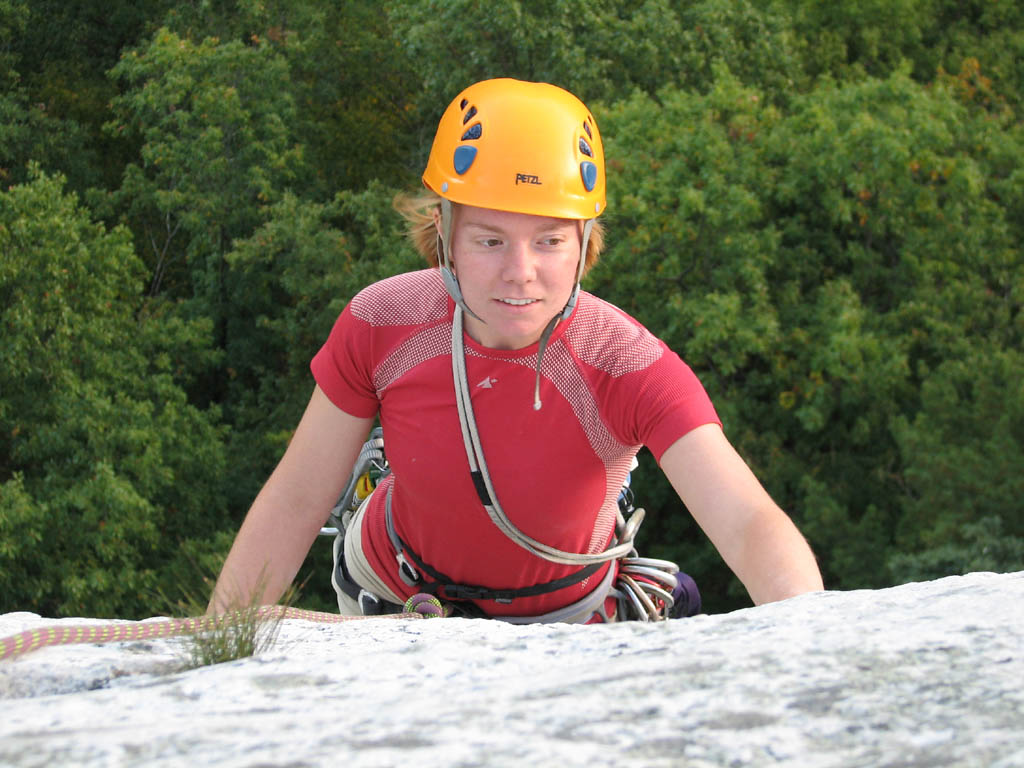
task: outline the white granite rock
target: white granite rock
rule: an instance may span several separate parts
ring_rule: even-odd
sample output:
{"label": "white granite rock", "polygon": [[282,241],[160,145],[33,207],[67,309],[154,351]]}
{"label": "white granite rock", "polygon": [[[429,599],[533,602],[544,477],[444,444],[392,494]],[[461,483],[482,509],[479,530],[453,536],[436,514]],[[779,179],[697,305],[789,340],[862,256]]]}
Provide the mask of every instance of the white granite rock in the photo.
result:
{"label": "white granite rock", "polygon": [[[278,645],[262,656],[185,672],[175,671],[183,653],[178,640],[54,647],[0,662],[0,766],[37,766],[549,766],[859,766],[1024,766],[1024,577],[1020,574],[974,574],[882,590],[819,593],[757,608],[654,625],[630,623],[609,626],[517,625],[457,619],[422,621],[368,620],[333,625],[285,621]],[[0,637],[54,622],[31,614],[0,615]]]}

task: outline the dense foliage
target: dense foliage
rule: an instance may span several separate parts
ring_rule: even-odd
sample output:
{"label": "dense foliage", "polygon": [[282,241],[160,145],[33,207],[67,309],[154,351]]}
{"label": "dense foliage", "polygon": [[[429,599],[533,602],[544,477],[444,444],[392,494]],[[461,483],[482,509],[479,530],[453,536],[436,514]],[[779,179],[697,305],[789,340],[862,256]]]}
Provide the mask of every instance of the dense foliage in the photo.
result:
{"label": "dense foliage", "polygon": [[[555,82],[579,94],[593,108],[606,139],[609,170],[609,247],[586,287],[636,315],[691,363],[712,395],[731,439],[810,539],[831,588],[874,587],[972,570],[1024,569],[1024,258],[1024,8],[1012,0],[855,0],[831,4],[778,0],[524,0],[497,4],[466,0],[401,1],[251,0],[59,2],[0,0],[0,611],[132,616],[153,614],[154,595],[188,587],[195,569],[215,570],[251,500],[282,452],[312,387],[307,364],[346,301],[367,282],[417,265],[390,202],[396,191],[415,188],[439,114],[460,86],[502,74]],[[700,582],[710,611],[744,604],[742,592],[645,454],[633,483],[648,513],[643,550],[679,560]],[[330,606],[325,547],[316,546],[307,565],[306,605]]]}

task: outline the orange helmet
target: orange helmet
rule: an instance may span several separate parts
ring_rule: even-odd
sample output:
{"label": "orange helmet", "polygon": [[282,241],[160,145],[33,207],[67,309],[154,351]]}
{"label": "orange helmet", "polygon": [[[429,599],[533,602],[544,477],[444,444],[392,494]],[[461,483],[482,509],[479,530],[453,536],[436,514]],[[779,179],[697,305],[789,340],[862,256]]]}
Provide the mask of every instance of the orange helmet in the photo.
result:
{"label": "orange helmet", "polygon": [[605,172],[602,142],[593,116],[578,98],[557,86],[504,78],[482,81],[468,87],[448,106],[439,123],[424,175],[423,184],[445,199],[457,203],[512,212],[580,220],[594,219],[605,210]]}

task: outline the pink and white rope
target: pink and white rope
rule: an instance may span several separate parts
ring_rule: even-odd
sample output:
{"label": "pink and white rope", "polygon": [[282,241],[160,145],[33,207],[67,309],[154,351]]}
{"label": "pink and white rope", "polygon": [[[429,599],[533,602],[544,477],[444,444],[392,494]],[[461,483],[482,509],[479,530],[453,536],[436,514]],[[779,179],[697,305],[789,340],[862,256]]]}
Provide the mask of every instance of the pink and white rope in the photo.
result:
{"label": "pink and white rope", "polygon": [[[230,623],[231,619],[229,614],[220,616],[205,616],[157,621],[117,622],[89,625],[56,625],[34,628],[0,639],[0,660],[19,656],[49,646],[132,641],[192,634],[222,626],[226,618]],[[427,617],[421,612],[413,612],[371,616],[346,616],[276,605],[261,607],[256,614],[259,620],[296,619],[324,623],[339,623],[369,619],[418,619]]]}

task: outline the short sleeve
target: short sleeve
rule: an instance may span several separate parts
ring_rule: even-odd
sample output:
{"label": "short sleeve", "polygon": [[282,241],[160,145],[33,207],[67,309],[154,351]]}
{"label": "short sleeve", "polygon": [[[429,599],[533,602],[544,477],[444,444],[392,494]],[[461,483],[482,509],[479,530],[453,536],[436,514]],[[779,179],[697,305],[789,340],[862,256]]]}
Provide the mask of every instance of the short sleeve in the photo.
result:
{"label": "short sleeve", "polygon": [[721,422],[709,396],[693,370],[673,351],[659,341],[664,349],[660,359],[645,370],[624,377],[623,385],[632,386],[634,394],[630,416],[637,441],[645,445],[659,461],[663,453],[682,436],[702,425],[712,423],[721,426]]}
{"label": "short sleeve", "polygon": [[340,314],[324,344],[311,361],[310,369],[317,383],[334,405],[353,416],[368,418],[378,414],[379,400],[373,382],[373,347],[372,328],[368,323],[354,316],[350,303]]}

